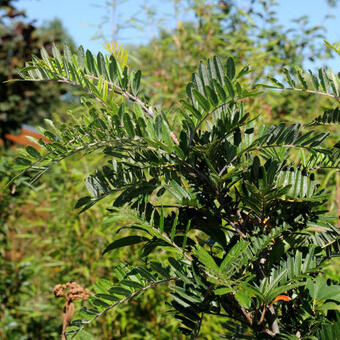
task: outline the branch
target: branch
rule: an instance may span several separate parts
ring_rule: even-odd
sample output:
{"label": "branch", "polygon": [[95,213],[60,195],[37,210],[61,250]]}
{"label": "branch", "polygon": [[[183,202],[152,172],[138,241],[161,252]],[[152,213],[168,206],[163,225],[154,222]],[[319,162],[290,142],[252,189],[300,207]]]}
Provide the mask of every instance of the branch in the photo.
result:
{"label": "branch", "polygon": [[[186,253],[184,250],[185,249],[180,248],[175,242],[171,241],[170,237],[165,233],[161,233],[159,229],[148,223],[147,223],[150,228],[155,232],[162,238],[178,251],[178,252],[188,260],[191,261],[193,260],[191,255]],[[146,223],[145,222],[145,221],[141,220],[141,225]]]}
{"label": "branch", "polygon": [[218,173],[219,177],[221,177],[230,164],[231,163],[227,163],[222,169],[219,173],[219,175]]}
{"label": "branch", "polygon": [[338,241],[340,238],[340,236],[337,236],[337,237],[321,247],[323,249]]}
{"label": "branch", "polygon": [[315,90],[302,89],[290,87],[291,88],[285,88],[280,90],[286,90],[300,92],[304,92],[308,93],[321,95],[336,99],[336,100],[340,101],[340,97],[335,95],[330,94],[328,93]]}
{"label": "branch", "polygon": [[337,225],[339,229],[340,227],[340,177],[338,172],[336,175],[336,197],[337,213],[337,217],[338,221]]}
{"label": "branch", "polygon": [[[143,110],[149,117],[153,117],[154,115],[153,111],[146,106],[141,100],[125,90],[111,82],[107,82],[110,87],[110,89],[114,91],[114,93],[118,94],[126,98],[131,101],[139,104]],[[58,73],[58,79],[22,79],[25,81],[39,82],[46,81],[50,81],[68,84],[73,86],[85,92],[99,102],[107,107],[106,103],[102,101],[102,99],[98,97],[88,90],[79,84],[64,77],[60,77]],[[84,74],[87,77],[99,81],[99,78],[94,76]]]}
{"label": "branch", "polygon": [[[120,139],[112,139],[110,140],[102,140],[96,141],[92,143],[86,144],[71,150],[68,150],[64,155],[60,155],[60,157],[51,160],[49,157],[49,156],[53,151],[47,153],[39,159],[34,162],[29,166],[20,172],[15,176],[8,181],[4,187],[5,188],[12,184],[15,180],[21,176],[27,171],[31,169],[40,170],[40,172],[33,179],[30,183],[34,183],[43,173],[49,170],[54,164],[59,162],[66,158],[71,156],[82,151],[94,148],[98,148],[106,146],[108,144],[112,144],[123,141]],[[38,164],[50,159],[50,162],[43,167],[37,168]],[[69,145],[74,139],[70,141],[68,143]],[[130,142],[127,139],[126,142]],[[135,147],[139,147],[136,144]]]}
{"label": "branch", "polygon": [[[144,103],[138,98],[127,91],[122,89],[122,88],[115,84],[111,82],[107,82],[108,84],[114,92],[115,93],[120,95],[130,100],[130,101],[138,103],[142,108],[145,113],[150,117],[153,117],[154,115],[153,111],[147,107],[145,103]],[[91,75],[87,75],[87,73],[85,76],[91,79],[93,79],[99,81],[99,78]]]}
{"label": "branch", "polygon": [[274,319],[272,325],[272,333],[275,335],[279,333],[280,333],[280,332],[277,319],[276,317],[276,313],[273,305],[270,305],[269,304],[268,309],[271,313]]}
{"label": "branch", "polygon": [[247,235],[245,234],[237,227],[235,222],[229,221],[230,224],[235,230],[239,235],[241,237],[244,239],[247,239]]}
{"label": "branch", "polygon": [[[174,278],[170,278],[152,282],[148,285],[121,299],[115,303],[107,307],[101,312],[97,314],[89,320],[85,320],[84,319],[83,324],[88,324],[96,320],[97,319],[109,310],[131,299],[148,289],[163,283],[180,280],[180,279],[176,277]],[[78,332],[82,330],[85,327],[83,326],[79,328]]]}
{"label": "branch", "polygon": [[253,323],[253,321],[250,315],[246,310],[245,308],[241,306],[241,310],[244,315],[251,326]]}
{"label": "branch", "polygon": [[[107,104],[104,102],[98,97],[87,89],[82,86],[79,84],[64,77],[56,79],[28,79],[26,78],[19,81],[39,82],[55,82],[67,84],[77,88],[80,90],[85,92],[94,99],[101,104],[105,105],[107,108]],[[57,76],[60,77],[60,75]]]}

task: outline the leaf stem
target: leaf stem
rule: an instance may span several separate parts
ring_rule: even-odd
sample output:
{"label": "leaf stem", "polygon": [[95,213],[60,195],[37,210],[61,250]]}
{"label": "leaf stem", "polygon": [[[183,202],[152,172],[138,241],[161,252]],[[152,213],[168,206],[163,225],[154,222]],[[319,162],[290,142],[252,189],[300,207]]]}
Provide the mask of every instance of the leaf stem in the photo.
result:
{"label": "leaf stem", "polygon": [[[154,117],[154,112],[145,105],[147,104],[144,103],[138,98],[127,91],[123,89],[117,85],[111,82],[107,82],[108,84],[115,93],[120,95],[128,99],[133,102],[135,102],[140,105],[144,112],[150,117]],[[91,75],[87,75],[87,73],[85,76],[91,79],[93,79],[99,81],[99,78]]]}
{"label": "leaf stem", "polygon": [[[152,282],[146,286],[119,300],[113,304],[107,307],[101,312],[97,314],[89,320],[83,321],[83,324],[89,324],[94,321],[100,317],[109,310],[133,298],[139,294],[153,287],[163,283],[167,283],[167,282],[180,280],[179,278],[175,277],[171,278],[170,278]],[[78,332],[82,330],[85,327],[83,326],[79,328]]]}
{"label": "leaf stem", "polygon": [[[300,92],[304,92],[314,94],[322,95],[328,97],[333,98],[339,101],[340,101],[340,97],[332,94],[320,91],[314,90],[302,89],[291,87],[282,89],[280,90],[284,90]],[[279,89],[281,88],[276,88]]]}

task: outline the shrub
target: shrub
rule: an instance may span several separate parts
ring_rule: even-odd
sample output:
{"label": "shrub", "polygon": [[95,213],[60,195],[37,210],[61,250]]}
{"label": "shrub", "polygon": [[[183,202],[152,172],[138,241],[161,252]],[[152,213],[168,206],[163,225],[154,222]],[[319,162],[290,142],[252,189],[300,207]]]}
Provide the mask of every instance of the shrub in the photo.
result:
{"label": "shrub", "polygon": [[38,141],[44,151],[40,152],[30,146],[17,161],[17,168],[31,173],[32,183],[55,164],[70,155],[97,152],[104,154],[109,160],[84,181],[90,195],[79,199],[74,207],[83,212],[105,197],[112,196],[113,200],[106,223],[113,223],[123,216],[126,220],[126,226],[116,231],[116,239],[103,250],[103,255],[121,247],[141,244],[141,264],[123,264],[115,269],[116,281],[102,279],[94,286],[95,294],[89,298],[90,305],[81,309],[68,331],[70,338],[90,337],[84,328],[109,310],[158,285],[168,284],[172,299],[166,302],[181,325],[180,330],[192,339],[198,338],[205,314],[224,319],[223,337],[237,339],[340,339],[340,323],[338,315],[340,300],[340,286],[320,275],[326,259],[339,254],[338,244],[339,234],[335,217],[327,213],[325,192],[319,189],[318,181],[324,172],[340,167],[340,143],[325,144],[329,134],[322,126],[340,123],[339,96],[340,76],[321,68],[317,74],[306,73],[300,69],[284,70],[285,82],[271,78],[272,84],[265,87],[331,97],[334,105],[305,124],[259,125],[256,113],[247,111],[247,98],[260,95],[263,87],[249,82],[250,67],[236,65],[231,57],[223,61],[216,57],[201,63],[186,88],[187,98],[179,103],[175,121],[170,123],[164,109],[150,107],[144,100],[141,85],[141,72],[130,71],[116,54],[105,56],[100,53],[95,57],[81,47],[74,54],[65,46],[63,55],[53,46],[51,58],[43,48],[41,58],[36,58],[20,73],[24,79],[35,81],[53,80],[76,86],[83,91],[82,114],[68,123],[59,124],[49,121],[50,129],[40,129],[50,142]]}

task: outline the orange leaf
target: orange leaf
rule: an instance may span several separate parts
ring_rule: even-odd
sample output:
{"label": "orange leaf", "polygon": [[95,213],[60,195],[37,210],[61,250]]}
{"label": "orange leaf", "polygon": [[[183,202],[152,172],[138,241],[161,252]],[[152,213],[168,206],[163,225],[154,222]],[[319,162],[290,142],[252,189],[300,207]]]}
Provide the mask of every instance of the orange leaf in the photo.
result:
{"label": "orange leaf", "polygon": [[273,301],[272,303],[274,303],[278,301],[288,301],[292,300],[291,297],[290,297],[286,295],[278,295]]}

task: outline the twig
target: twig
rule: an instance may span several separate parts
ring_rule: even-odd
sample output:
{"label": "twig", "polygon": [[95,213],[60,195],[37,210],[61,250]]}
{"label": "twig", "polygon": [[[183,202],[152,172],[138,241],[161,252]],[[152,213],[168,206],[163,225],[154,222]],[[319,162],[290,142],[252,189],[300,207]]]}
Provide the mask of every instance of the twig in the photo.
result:
{"label": "twig", "polygon": [[[143,110],[148,116],[153,117],[154,115],[153,111],[147,107],[145,103],[143,103],[140,99],[123,89],[117,85],[111,82],[107,82],[108,84],[115,93],[121,95],[126,98],[133,102],[135,102],[139,104]],[[85,74],[86,77],[99,81],[99,78],[94,76]]]}
{"label": "twig", "polygon": [[101,104],[105,105],[107,107],[106,103],[105,103],[99,98],[87,89],[82,86],[79,84],[68,79],[64,77],[60,78],[52,79],[23,79],[20,81],[39,82],[55,82],[67,84],[77,88],[80,90],[85,92],[94,99]]}
{"label": "twig", "polygon": [[340,96],[333,95],[328,93],[314,90],[302,89],[290,87],[291,88],[285,88],[283,89],[279,88],[276,89],[280,90],[286,90],[300,92],[304,92],[308,93],[321,95],[336,99],[336,100],[340,101]]}
{"label": "twig", "polygon": [[336,196],[337,214],[337,218],[338,222],[337,224],[340,229],[340,176],[338,172],[336,175]]}
{"label": "twig", "polygon": [[243,239],[247,239],[247,238],[246,234],[245,234],[237,227],[235,222],[229,221],[230,224],[235,230]]}
{"label": "twig", "polygon": [[[130,100],[130,101],[138,103],[146,114],[150,117],[153,117],[154,115],[153,111],[146,106],[141,100],[125,90],[111,82],[107,82],[108,84],[115,93],[120,95]],[[60,78],[52,79],[23,79],[23,81],[40,82],[45,81],[52,82],[56,82],[68,84],[73,86],[85,92],[99,102],[107,107],[107,104],[87,89],[82,86],[82,85],[63,77]],[[97,77],[85,74],[86,77],[99,81],[99,78]],[[59,73],[57,76],[60,77]]]}
{"label": "twig", "polygon": [[258,324],[259,325],[263,322],[266,310],[266,304],[264,307],[259,321]]}
{"label": "twig", "polygon": [[222,169],[219,173],[219,175],[218,173],[219,177],[221,177],[230,164],[231,163],[227,163]]}
{"label": "twig", "polygon": [[281,333],[280,332],[277,319],[276,318],[276,313],[273,305],[272,304],[268,306],[268,309],[271,313],[274,319],[272,323],[272,331],[274,335],[279,334],[277,333]]}
{"label": "twig", "polygon": [[74,312],[75,308],[74,304],[72,300],[70,300],[65,303],[63,311],[63,315],[62,320],[63,320],[62,325],[62,335],[61,340],[66,340],[66,334],[65,336],[66,330],[72,319]]}
{"label": "twig", "polygon": [[174,278],[170,278],[152,282],[148,285],[140,289],[125,297],[121,299],[115,303],[107,307],[101,312],[97,314],[92,318],[89,320],[83,321],[83,324],[88,324],[92,322],[97,319],[109,310],[117,306],[118,305],[123,303],[133,298],[144,291],[148,289],[163,283],[180,280],[180,279],[176,277]]}
{"label": "twig", "polygon": [[245,308],[241,306],[241,310],[244,315],[249,323],[251,326],[253,322],[253,321],[250,315],[246,310]]}

